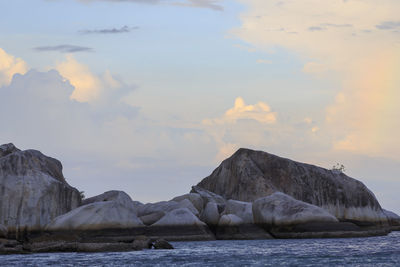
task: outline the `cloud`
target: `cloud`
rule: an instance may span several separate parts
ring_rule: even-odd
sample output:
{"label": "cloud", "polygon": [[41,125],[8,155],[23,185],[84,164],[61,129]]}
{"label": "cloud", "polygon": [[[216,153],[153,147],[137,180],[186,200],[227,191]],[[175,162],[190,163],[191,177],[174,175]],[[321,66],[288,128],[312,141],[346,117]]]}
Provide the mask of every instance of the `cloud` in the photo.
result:
{"label": "cloud", "polygon": [[249,146],[264,145],[269,143],[268,138],[265,138],[265,131],[271,131],[271,126],[277,122],[277,113],[272,111],[268,104],[263,102],[259,102],[253,105],[246,105],[242,97],[237,97],[235,100],[234,107],[230,108],[220,117],[209,119],[204,119],[202,122],[202,127],[206,133],[210,135],[214,140],[218,149],[215,161],[220,161],[230,155],[241,146]]}
{"label": "cloud", "polygon": [[253,105],[246,105],[242,97],[237,97],[233,108],[227,110],[223,116],[219,118],[215,119],[211,121],[205,119],[204,123],[216,123],[220,124],[225,123],[235,123],[239,120],[254,120],[260,123],[267,124],[271,124],[276,122],[277,118],[277,113],[272,111],[268,104],[263,102],[259,102]]}
{"label": "cloud", "polygon": [[[330,82],[339,85],[336,92],[336,98],[320,113],[325,112],[325,123],[320,125],[317,132],[326,134],[332,150],[343,150],[377,156],[388,156],[400,160],[400,144],[396,139],[400,134],[400,126],[396,118],[400,117],[400,107],[392,102],[396,99],[400,99],[400,95],[396,89],[400,87],[400,62],[399,58],[400,44],[400,36],[395,30],[400,28],[398,17],[400,2],[393,0],[372,1],[368,0],[350,1],[333,0],[329,1],[310,0],[302,1],[280,1],[238,0],[248,7],[241,15],[241,26],[232,30],[232,33],[248,44],[268,53],[274,52],[277,48],[284,48],[305,62],[303,72],[313,74],[324,74]],[[287,32],[297,32],[296,36],[287,34]]]}
{"label": "cloud", "polygon": [[400,27],[400,21],[386,21],[381,23],[377,25],[376,24],[376,28],[382,30],[390,30],[399,29]]}
{"label": "cloud", "polygon": [[18,58],[6,53],[1,47],[0,50],[0,87],[4,85],[8,85],[11,82],[13,75],[17,73],[22,74],[26,73],[27,69],[27,65],[22,59]]}
{"label": "cloud", "polygon": [[178,1],[172,3],[173,5],[177,5],[190,7],[207,8],[219,11],[223,11],[224,10],[222,6],[218,4],[222,1],[218,0],[188,0],[186,1],[182,1],[178,2]]}
{"label": "cloud", "polygon": [[322,31],[327,29],[319,26],[311,26],[313,27],[309,27],[308,30],[311,31]]}
{"label": "cloud", "polygon": [[78,0],[78,1],[86,3],[92,2],[105,1],[117,3],[125,3],[129,2],[131,3],[152,4],[165,4],[169,5],[182,6],[198,8],[206,8],[214,10],[221,11],[223,10],[223,8],[219,3],[223,2],[220,0]]}
{"label": "cloud", "polygon": [[96,75],[92,74],[88,67],[76,61],[71,55],[67,55],[66,60],[57,64],[56,68],[60,74],[68,80],[73,85],[75,89],[72,93],[70,97],[75,100],[81,102],[88,102],[97,100],[100,96],[100,93],[102,85],[101,81]]}
{"label": "cloud", "polygon": [[54,51],[63,53],[67,53],[86,52],[92,52],[93,50],[92,48],[88,47],[78,46],[74,45],[62,44],[64,45],[48,46],[42,46],[36,47],[33,49],[39,52],[49,52]]}
{"label": "cloud", "polygon": [[113,34],[128,33],[134,30],[136,30],[140,28],[136,26],[135,27],[131,27],[124,25],[126,26],[124,26],[120,28],[99,29],[93,30],[83,30],[79,31],[79,33],[84,34]]}

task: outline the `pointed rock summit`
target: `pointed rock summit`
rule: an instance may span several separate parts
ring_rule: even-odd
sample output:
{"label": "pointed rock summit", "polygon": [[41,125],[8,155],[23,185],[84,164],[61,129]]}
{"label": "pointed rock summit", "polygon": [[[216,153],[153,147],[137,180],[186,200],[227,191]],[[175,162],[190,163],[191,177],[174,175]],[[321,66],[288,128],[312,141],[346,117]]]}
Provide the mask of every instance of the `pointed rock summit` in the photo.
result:
{"label": "pointed rock summit", "polygon": [[346,175],[340,171],[330,170],[280,157],[264,152],[241,148],[229,158],[223,161],[217,169],[209,176],[203,179],[197,186],[222,196],[226,199],[231,199],[249,202],[253,202],[257,199],[271,195],[276,192],[282,192],[298,200],[323,208],[340,220],[363,221],[378,223],[386,223],[387,219],[373,193],[361,182]]}

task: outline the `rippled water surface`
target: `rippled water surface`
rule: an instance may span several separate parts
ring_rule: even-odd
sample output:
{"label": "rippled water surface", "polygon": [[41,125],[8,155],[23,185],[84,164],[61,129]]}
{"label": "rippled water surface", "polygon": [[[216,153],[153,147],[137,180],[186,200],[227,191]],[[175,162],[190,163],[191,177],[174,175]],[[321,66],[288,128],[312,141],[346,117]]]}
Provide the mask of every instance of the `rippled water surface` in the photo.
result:
{"label": "rippled water surface", "polygon": [[394,232],[387,236],[381,237],[338,239],[311,239],[289,240],[266,240],[232,241],[182,242],[172,242],[176,250],[149,250],[133,252],[113,253],[58,253],[0,256],[0,266],[54,266],[58,265],[67,266],[191,266],[195,265],[202,266],[326,266],[400,266],[400,232]]}

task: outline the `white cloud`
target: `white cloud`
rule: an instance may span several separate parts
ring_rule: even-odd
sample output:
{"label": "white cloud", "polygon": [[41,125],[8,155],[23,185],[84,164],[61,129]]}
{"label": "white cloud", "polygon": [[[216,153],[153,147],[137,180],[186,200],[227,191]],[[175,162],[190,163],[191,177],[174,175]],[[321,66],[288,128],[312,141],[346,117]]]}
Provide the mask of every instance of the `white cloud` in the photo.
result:
{"label": "white cloud", "polygon": [[336,98],[326,109],[326,125],[319,125],[320,129],[330,136],[329,140],[333,149],[347,150],[377,156],[388,156],[400,159],[400,143],[396,140],[400,133],[400,126],[397,119],[400,115],[400,107],[394,103],[399,98],[400,78],[400,35],[396,31],[398,24],[398,15],[400,11],[400,2],[396,0],[384,0],[380,1],[366,0],[349,1],[335,0],[320,1],[316,0],[295,1],[291,0],[283,1],[239,0],[249,7],[241,16],[242,26],[231,31],[235,35],[251,45],[268,53],[273,52],[276,47],[282,47],[297,55],[304,61],[303,73],[323,75],[341,86]]}
{"label": "white cloud", "polygon": [[71,84],[76,88],[71,95],[71,99],[81,102],[88,102],[97,100],[99,98],[102,85],[100,79],[93,74],[86,65],[84,65],[75,60],[71,55],[66,55],[66,61],[61,62],[56,65],[56,68],[62,76],[69,80]]}
{"label": "white cloud", "polygon": [[[211,135],[214,139],[218,149],[217,157],[214,159],[218,162],[229,156],[241,146],[258,145],[269,143],[264,138],[264,131],[277,122],[277,113],[272,111],[268,104],[263,102],[259,102],[253,105],[247,105],[241,97],[237,97],[235,100],[234,106],[226,111],[222,116],[210,119],[204,119],[202,123],[203,127],[207,134]],[[250,127],[243,126],[247,124],[252,126]]]}
{"label": "white cloud", "polygon": [[6,53],[1,47],[0,49],[0,86],[7,85],[11,82],[13,75],[17,73],[22,74],[26,73],[27,69],[27,65],[22,59],[18,58]]}

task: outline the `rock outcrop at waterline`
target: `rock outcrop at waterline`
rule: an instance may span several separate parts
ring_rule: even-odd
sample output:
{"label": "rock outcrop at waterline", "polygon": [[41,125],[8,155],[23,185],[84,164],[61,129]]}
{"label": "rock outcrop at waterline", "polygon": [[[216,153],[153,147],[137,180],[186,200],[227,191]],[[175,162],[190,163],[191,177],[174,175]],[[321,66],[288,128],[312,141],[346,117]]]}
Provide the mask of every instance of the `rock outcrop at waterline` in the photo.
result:
{"label": "rock outcrop at waterline", "polygon": [[79,191],[71,186],[66,182],[62,172],[62,165],[58,160],[44,155],[40,152],[36,150],[28,150],[22,151],[18,149],[12,144],[0,145],[0,223],[6,226],[10,232],[19,229],[23,229],[36,230],[41,229],[54,218],[71,210],[79,206],[81,201],[81,197]]}
{"label": "rock outcrop at waterline", "polygon": [[50,158],[35,150],[21,151],[11,144],[0,146],[0,253],[50,252],[61,251],[127,251],[146,248],[159,238],[171,241],[234,239],[302,238],[331,237],[356,237],[378,235],[384,235],[391,231],[400,229],[400,217],[393,213],[382,209],[372,193],[360,182],[341,173],[277,157],[263,152],[241,149],[230,158],[226,160],[208,177],[192,188],[190,193],[176,197],[171,200],[145,204],[133,200],[124,191],[109,191],[82,201],[78,191],[67,184],[63,176],[61,163],[57,160]]}
{"label": "rock outcrop at waterline", "polygon": [[340,220],[379,223],[386,223],[387,219],[374,195],[363,183],[350,177],[339,171],[331,170],[282,158],[262,151],[256,151],[242,148],[225,160],[221,164],[211,175],[203,179],[197,186],[222,196],[223,198],[251,202],[259,198],[271,195],[276,192],[282,192],[298,200],[323,208]]}

